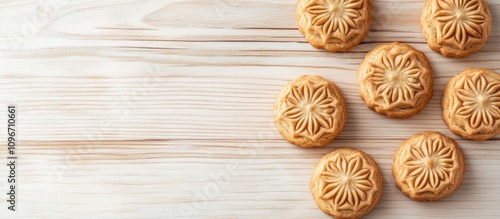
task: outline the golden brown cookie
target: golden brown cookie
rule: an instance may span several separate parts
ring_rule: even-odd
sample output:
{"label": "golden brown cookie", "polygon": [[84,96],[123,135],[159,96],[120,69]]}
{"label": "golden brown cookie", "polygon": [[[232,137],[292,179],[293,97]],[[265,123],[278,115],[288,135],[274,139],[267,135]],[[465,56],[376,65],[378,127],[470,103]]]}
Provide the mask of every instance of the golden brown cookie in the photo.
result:
{"label": "golden brown cookie", "polygon": [[417,201],[437,201],[453,193],[461,184],[463,175],[466,169],[463,155],[459,147],[454,140],[437,132],[427,132],[418,134],[402,142],[394,157],[392,170],[396,185],[405,195]]}
{"label": "golden brown cookie", "polygon": [[490,33],[491,25],[491,15],[485,0],[428,0],[425,4],[421,18],[421,24],[424,36],[430,48],[446,57],[453,57],[462,58],[474,53],[478,52],[485,43]]}
{"label": "golden brown cookie", "polygon": [[348,148],[340,148],[322,157],[320,161],[316,164],[313,175],[310,182],[311,193],[318,207],[325,213],[338,219],[349,218],[359,218],[367,214],[377,205],[382,193],[382,177],[375,161],[368,155],[361,151]]}
{"label": "golden brown cookie", "polygon": [[318,146],[322,146],[332,141],[342,130],[347,117],[347,113],[343,96],[338,88],[334,83],[330,82],[319,76],[311,76],[303,75],[284,86],[276,100],[274,108],[274,120],[281,135],[290,143],[306,148]]}
{"label": "golden brown cookie", "polygon": [[408,118],[422,111],[433,95],[433,90],[432,69],[425,55],[421,52],[406,44],[396,42],[388,44],[381,44],[368,53],[358,69],[358,80],[360,96],[365,102],[368,107],[378,113],[391,118]]}
{"label": "golden brown cookie", "polygon": [[443,115],[443,119],[452,132],[464,138],[478,141],[482,141],[491,138],[500,133],[500,74],[490,70],[484,69],[468,69],[454,77],[449,81],[445,89],[442,101]]}
{"label": "golden brown cookie", "polygon": [[349,50],[357,45],[367,36],[372,19],[371,11],[372,9],[371,0],[298,0],[295,15],[299,30],[306,38],[309,43],[316,48],[321,49],[325,49],[331,52],[344,52]]}

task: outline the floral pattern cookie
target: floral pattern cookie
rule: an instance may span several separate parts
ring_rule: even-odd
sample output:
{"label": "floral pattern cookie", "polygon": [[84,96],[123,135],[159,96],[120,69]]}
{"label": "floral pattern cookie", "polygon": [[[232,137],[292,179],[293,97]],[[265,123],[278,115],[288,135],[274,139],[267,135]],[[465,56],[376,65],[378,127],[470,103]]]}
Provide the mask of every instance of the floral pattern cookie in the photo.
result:
{"label": "floral pattern cookie", "polygon": [[491,15],[485,0],[427,0],[421,16],[421,24],[424,36],[430,48],[446,57],[453,57],[462,58],[479,51],[485,43],[490,33],[491,27]]}
{"label": "floral pattern cookie", "polygon": [[274,120],[281,135],[290,143],[304,147],[309,147],[322,146],[330,142],[342,131],[347,115],[344,99],[340,91],[336,85],[319,76],[310,76],[304,75],[287,84],[281,91],[276,100],[274,108]]}
{"label": "floral pattern cookie", "polygon": [[298,0],[295,15],[299,30],[306,38],[311,45],[317,48],[322,48],[332,52],[343,52],[351,49],[362,41],[368,33],[370,25],[372,21],[371,8],[371,0]]}
{"label": "floral pattern cookie", "polygon": [[468,69],[452,78],[447,85],[444,94],[442,102],[443,112],[443,119],[452,132],[465,138],[480,141],[489,139],[500,133],[500,74],[490,70],[484,69]]}
{"label": "floral pattern cookie", "polygon": [[437,132],[424,132],[426,133],[417,134],[402,142],[394,157],[392,168],[393,175],[395,179],[396,185],[404,194],[413,199],[419,201],[437,201],[451,194],[460,186],[465,169],[465,164],[462,152],[454,140]]}
{"label": "floral pattern cookie", "polygon": [[432,70],[426,56],[421,52],[408,45],[395,42],[396,43],[383,44],[376,47],[366,55],[358,70],[358,80],[360,96],[365,102],[368,107],[380,114],[385,115],[391,118],[408,118],[422,111],[425,106],[431,98],[433,94],[433,89]]}
{"label": "floral pattern cookie", "polygon": [[374,160],[368,155],[361,151],[347,148],[340,148],[324,156],[316,165],[313,176],[310,182],[310,187],[312,195],[320,209],[324,212],[336,218],[358,218],[369,213],[377,204],[382,192],[382,179],[378,168]]}

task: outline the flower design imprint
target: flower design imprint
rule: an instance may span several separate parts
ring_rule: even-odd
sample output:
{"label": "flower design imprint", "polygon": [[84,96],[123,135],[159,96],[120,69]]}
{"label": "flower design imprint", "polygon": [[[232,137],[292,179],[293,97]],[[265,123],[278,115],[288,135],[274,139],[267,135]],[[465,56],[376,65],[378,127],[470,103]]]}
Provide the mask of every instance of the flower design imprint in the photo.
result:
{"label": "flower design imprint", "polygon": [[455,159],[456,150],[445,143],[442,138],[437,138],[423,138],[415,145],[411,145],[405,158],[403,163],[407,168],[406,174],[402,176],[408,180],[406,180],[410,188],[414,188],[417,193],[428,192],[432,192],[436,193],[449,184],[451,175],[454,170],[457,166]]}
{"label": "flower design imprint", "polygon": [[298,86],[292,86],[286,97],[286,107],[282,115],[289,120],[292,133],[295,137],[299,136],[308,138],[315,141],[322,137],[326,133],[334,133],[334,119],[333,115],[335,111],[335,107],[338,102],[334,97],[328,82],[314,84],[310,81],[306,81]]}
{"label": "flower design imprint", "polygon": [[334,206],[340,210],[349,209],[355,211],[370,204],[368,198],[370,192],[374,192],[374,186],[369,180],[371,172],[370,169],[364,168],[362,157],[355,157],[351,156],[347,157],[337,154],[327,163],[325,169],[320,176],[323,182],[322,197],[325,200],[332,200]]}
{"label": "flower design imprint", "polygon": [[444,1],[438,1],[438,7],[440,7],[434,17],[441,23],[440,28],[442,32],[442,43],[451,40],[453,44],[458,46],[461,50],[465,48],[469,37],[481,38],[483,33],[483,29],[482,25],[485,23],[487,15],[484,11],[480,1],[476,0],[448,0]]}
{"label": "flower design imprint", "polygon": [[396,102],[411,102],[411,101],[419,91],[424,90],[420,80],[421,71],[418,67],[414,52],[409,52],[405,54],[396,54],[385,52],[389,54],[382,54],[382,61],[373,63],[371,65],[370,73],[368,74],[369,80],[376,88],[376,92],[377,98],[382,97],[388,106],[399,104]]}
{"label": "flower design imprint", "polygon": [[491,127],[495,125],[495,121],[500,119],[500,82],[496,81],[488,81],[483,74],[479,73],[471,76],[468,75],[464,77],[463,85],[457,91],[457,96],[462,104],[457,111],[457,115],[466,117],[469,122],[470,128],[477,129],[482,126]]}
{"label": "flower design imprint", "polygon": [[325,43],[332,37],[333,32],[339,31],[342,35],[340,40],[345,42],[349,39],[346,35],[353,29],[358,29],[358,26],[354,20],[362,16],[359,10],[363,7],[363,0],[311,0],[305,7],[306,11],[310,13],[311,17],[311,21],[314,26],[322,26],[321,37]]}

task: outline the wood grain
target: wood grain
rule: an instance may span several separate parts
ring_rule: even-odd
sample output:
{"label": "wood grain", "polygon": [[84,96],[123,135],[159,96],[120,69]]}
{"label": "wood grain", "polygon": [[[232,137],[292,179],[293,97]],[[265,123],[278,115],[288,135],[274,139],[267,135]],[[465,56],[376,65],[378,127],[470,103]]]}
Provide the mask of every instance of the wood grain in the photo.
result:
{"label": "wood grain", "polygon": [[[500,136],[482,143],[464,140],[452,134],[441,119],[440,102],[444,87],[450,78],[468,67],[482,67],[500,71],[500,0],[487,0],[493,16],[492,33],[482,51],[465,59],[449,59],[432,52],[425,43],[418,22],[423,2],[411,0],[374,1],[374,21],[368,37],[350,52],[335,54],[313,49],[298,32],[293,16],[295,0],[178,0],[156,1],[133,0],[123,1],[18,0],[0,2],[0,97],[3,108],[12,103],[18,106],[19,161],[18,212],[12,213],[2,206],[0,217],[35,218],[328,218],[315,205],[309,192],[308,182],[314,165],[320,157],[338,147],[352,147],[363,150],[374,157],[381,169],[384,179],[384,193],[378,207],[366,218],[500,218],[500,173]],[[435,95],[422,113],[408,120],[392,120],[374,113],[365,106],[358,94],[356,70],[364,55],[378,44],[393,41],[408,43],[426,54],[434,71]],[[333,143],[324,148],[307,150],[287,144],[277,132],[272,121],[272,108],[275,96],[283,85],[301,74],[317,74],[335,82],[341,89],[347,101],[348,118],[344,131]],[[401,141],[416,133],[429,130],[439,131],[455,139],[463,149],[467,163],[467,171],[462,185],[455,194],[438,203],[417,203],[405,197],[394,185],[390,169],[393,153]],[[5,163],[6,147],[0,147],[0,162]],[[7,189],[7,182],[0,178],[0,189]],[[0,177],[7,176],[7,167],[0,169]],[[6,122],[0,122],[0,129],[6,130]],[[6,111],[1,109],[0,118],[6,118]],[[1,131],[0,137],[6,140],[6,133]]]}

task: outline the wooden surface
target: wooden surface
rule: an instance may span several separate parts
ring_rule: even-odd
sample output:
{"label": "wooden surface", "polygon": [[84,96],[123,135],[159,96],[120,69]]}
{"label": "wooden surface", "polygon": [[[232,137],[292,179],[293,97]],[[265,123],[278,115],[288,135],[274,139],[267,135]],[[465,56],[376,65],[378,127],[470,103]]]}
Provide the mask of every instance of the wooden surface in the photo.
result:
{"label": "wooden surface", "polygon": [[[374,157],[381,169],[384,181],[383,195],[377,208],[366,218],[500,218],[500,136],[485,142],[478,143],[461,139],[450,132],[441,119],[440,101],[445,84],[452,76],[469,67],[484,67],[500,72],[500,0],[487,0],[493,16],[492,33],[482,51],[465,59],[447,59],[431,51],[424,41],[418,22],[423,2],[414,0],[373,0],[375,19],[368,37],[349,53],[335,54],[313,49],[297,30],[293,15],[295,0],[192,0],[134,1],[0,0],[0,96],[1,100],[0,129],[7,130],[7,104],[16,104],[18,109],[18,205],[15,213],[6,210],[6,195],[1,195],[0,218],[318,218],[329,218],[316,207],[310,194],[308,185],[313,166],[321,156],[339,147],[351,147],[363,150]],[[426,53],[434,69],[435,95],[422,113],[408,120],[392,120],[374,113],[366,107],[358,95],[356,69],[366,53],[378,44],[392,41],[406,42]],[[275,96],[283,85],[301,74],[318,74],[336,83],[342,90],[347,102],[348,118],[344,131],[332,144],[320,149],[303,149],[286,143],[275,129],[272,119],[272,108]],[[455,139],[464,151],[468,168],[462,186],[451,196],[438,203],[418,203],[407,198],[395,187],[390,169],[393,154],[401,141],[416,133],[430,130],[439,131]],[[0,192],[7,193],[6,132],[2,131],[0,153]]]}

